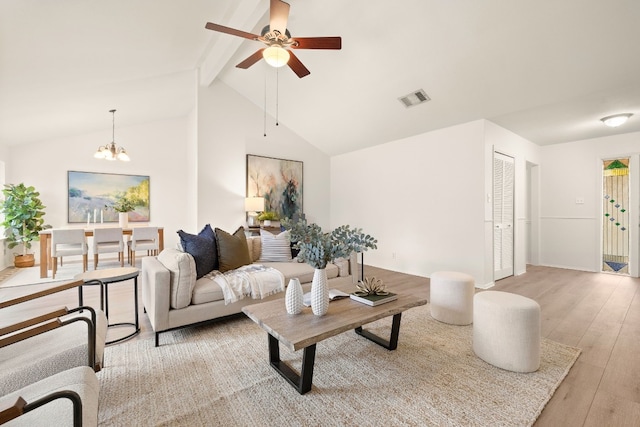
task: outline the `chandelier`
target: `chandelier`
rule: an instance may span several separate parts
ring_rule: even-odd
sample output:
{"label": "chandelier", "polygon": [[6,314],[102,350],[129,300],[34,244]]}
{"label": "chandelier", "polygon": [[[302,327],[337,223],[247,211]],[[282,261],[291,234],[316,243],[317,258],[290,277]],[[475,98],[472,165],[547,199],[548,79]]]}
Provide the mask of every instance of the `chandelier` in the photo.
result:
{"label": "chandelier", "polygon": [[123,147],[117,147],[115,143],[115,109],[108,111],[113,114],[112,123],[112,142],[103,146],[100,146],[96,152],[95,151],[94,157],[100,159],[104,159],[112,161],[116,160],[125,161],[130,161],[130,157],[128,155],[126,151]]}

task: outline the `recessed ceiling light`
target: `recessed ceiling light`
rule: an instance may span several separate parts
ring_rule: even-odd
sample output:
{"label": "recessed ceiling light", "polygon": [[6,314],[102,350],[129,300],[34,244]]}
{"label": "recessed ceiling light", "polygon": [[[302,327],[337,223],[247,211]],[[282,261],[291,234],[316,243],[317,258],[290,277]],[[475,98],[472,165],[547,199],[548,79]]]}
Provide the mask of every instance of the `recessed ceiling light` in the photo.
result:
{"label": "recessed ceiling light", "polygon": [[625,123],[633,114],[631,113],[627,113],[623,114],[618,114],[605,117],[600,120],[606,125],[610,127],[617,127]]}

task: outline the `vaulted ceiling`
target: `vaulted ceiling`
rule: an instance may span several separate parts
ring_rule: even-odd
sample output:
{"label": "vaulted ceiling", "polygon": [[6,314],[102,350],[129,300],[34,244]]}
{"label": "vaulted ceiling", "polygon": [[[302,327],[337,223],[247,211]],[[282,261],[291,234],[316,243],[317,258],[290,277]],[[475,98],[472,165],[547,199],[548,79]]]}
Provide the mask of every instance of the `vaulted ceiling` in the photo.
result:
{"label": "vaulted ceiling", "polygon": [[[640,3],[636,0],[570,0],[551,2],[524,2],[508,0],[407,0],[392,2],[364,0],[292,0],[288,28],[293,36],[341,36],[343,48],[339,51],[299,50],[295,53],[312,73],[301,80],[286,67],[277,71],[261,61],[245,71],[234,66],[262,46],[257,42],[205,30],[206,21],[257,33],[268,23],[269,0],[110,0],[1,0],[0,5],[0,143],[9,145],[74,135],[111,127],[110,109],[115,108],[117,126],[185,116],[195,104],[194,69],[200,68],[199,85],[209,85],[216,77],[261,108],[266,109],[281,122],[327,154],[337,154],[477,119],[486,118],[540,145],[544,145],[640,130],[640,56],[636,45],[640,37]],[[621,111],[635,113],[628,123],[617,129],[605,128],[598,119]],[[397,98],[422,88],[432,101],[407,109]]]}

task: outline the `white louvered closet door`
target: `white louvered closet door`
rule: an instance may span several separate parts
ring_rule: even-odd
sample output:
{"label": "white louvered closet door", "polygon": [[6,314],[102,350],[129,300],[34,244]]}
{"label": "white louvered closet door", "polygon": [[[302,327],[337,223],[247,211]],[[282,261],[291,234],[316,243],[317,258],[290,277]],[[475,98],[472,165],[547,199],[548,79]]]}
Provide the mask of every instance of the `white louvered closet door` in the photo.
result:
{"label": "white louvered closet door", "polygon": [[495,152],[494,155],[494,183],[493,198],[494,202],[493,211],[494,239],[494,280],[498,280],[513,275],[514,267],[514,158]]}

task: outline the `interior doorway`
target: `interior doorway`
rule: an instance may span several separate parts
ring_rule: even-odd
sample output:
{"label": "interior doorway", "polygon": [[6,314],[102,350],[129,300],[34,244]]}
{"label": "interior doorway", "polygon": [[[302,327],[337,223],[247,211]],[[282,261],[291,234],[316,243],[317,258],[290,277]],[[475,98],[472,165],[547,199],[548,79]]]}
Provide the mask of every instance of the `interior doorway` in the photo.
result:
{"label": "interior doorway", "polygon": [[494,240],[494,280],[499,280],[514,274],[514,187],[515,165],[514,158],[494,151],[493,172],[493,218]]}
{"label": "interior doorway", "polygon": [[526,224],[525,237],[526,241],[525,250],[525,261],[526,265],[539,265],[539,174],[539,169],[538,165],[530,162],[526,162],[526,206],[525,210],[526,218]]}

